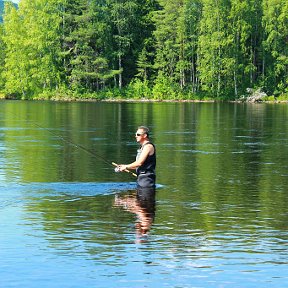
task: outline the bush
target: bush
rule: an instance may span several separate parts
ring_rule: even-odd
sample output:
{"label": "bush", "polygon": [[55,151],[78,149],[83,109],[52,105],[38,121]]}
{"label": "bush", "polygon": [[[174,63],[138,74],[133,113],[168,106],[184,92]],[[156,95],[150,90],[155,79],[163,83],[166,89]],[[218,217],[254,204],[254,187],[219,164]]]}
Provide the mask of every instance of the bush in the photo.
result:
{"label": "bush", "polygon": [[279,96],[277,98],[278,101],[288,101],[288,94],[283,94]]}
{"label": "bush", "polygon": [[147,99],[151,98],[152,94],[152,92],[149,86],[149,84],[147,80],[141,81],[140,79],[136,78],[132,80],[128,86],[126,91],[128,98],[137,99],[145,98]]}
{"label": "bush", "polygon": [[163,75],[158,75],[158,76],[155,81],[155,84],[152,90],[153,98],[159,100],[172,99],[176,99],[178,94],[178,90],[173,83],[173,82],[170,78],[166,77]]}
{"label": "bush", "polygon": [[269,101],[267,102],[275,101],[275,97],[273,96],[265,96],[264,98],[263,96],[263,101]]}

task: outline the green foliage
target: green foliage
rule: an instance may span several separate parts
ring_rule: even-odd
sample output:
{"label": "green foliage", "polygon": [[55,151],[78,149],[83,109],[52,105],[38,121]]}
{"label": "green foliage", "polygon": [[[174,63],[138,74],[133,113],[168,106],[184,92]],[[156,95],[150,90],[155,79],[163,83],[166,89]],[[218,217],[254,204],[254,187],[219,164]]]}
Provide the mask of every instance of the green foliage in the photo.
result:
{"label": "green foliage", "polygon": [[0,25],[0,52],[1,50],[0,57],[0,92],[4,87],[4,80],[1,76],[4,70],[5,60],[5,47],[3,39],[4,33],[3,27],[4,26]]}
{"label": "green foliage", "polygon": [[288,101],[288,94],[282,94],[276,98],[278,101]]}
{"label": "green foliage", "polygon": [[46,89],[55,89],[60,83],[60,75],[58,67],[59,61],[58,55],[60,47],[58,32],[59,23],[61,19],[55,12],[57,0],[51,0],[48,5],[45,0],[34,0],[28,1],[22,0],[20,8],[22,9],[17,10],[9,3],[6,8],[4,19],[5,23],[4,28],[5,30],[3,39],[6,46],[5,65],[5,69],[2,75],[5,81],[5,90],[7,94],[16,95],[23,99],[28,99]]}
{"label": "green foliage", "polygon": [[160,100],[171,99],[201,99],[206,98],[230,100],[239,98],[248,88],[263,87],[268,94],[282,95],[288,93],[288,50],[287,46],[288,24],[288,3],[283,0],[221,0],[217,1],[207,0],[90,0],[21,0],[18,10],[10,1],[5,4],[4,22],[0,27],[0,89],[7,95],[21,99],[42,98],[46,99],[63,97],[102,99],[107,97],[118,98],[152,98]]}
{"label": "green foliage", "polygon": [[129,85],[128,84],[126,95],[127,93],[128,98],[139,99],[148,99],[152,97],[152,92],[147,80],[141,81],[140,79],[136,78],[132,80]]}
{"label": "green foliage", "polygon": [[273,96],[267,96],[263,98],[263,102],[264,101],[272,102],[275,101],[275,97]]}
{"label": "green foliage", "polygon": [[109,61],[104,48],[107,43],[108,39],[111,39],[109,21],[107,13],[107,7],[100,1],[83,1],[73,1],[65,2],[63,8],[65,12],[63,14],[64,18],[62,26],[63,40],[63,48],[62,55],[64,59],[64,69],[67,83],[70,88],[78,93],[85,93],[85,91],[91,92],[96,91],[105,87],[107,81],[121,72],[114,70],[109,67]]}
{"label": "green foliage", "polygon": [[[5,1],[1,0],[0,1],[0,26],[3,21],[3,17],[2,17],[4,13]],[[13,3],[14,7],[18,7],[19,6],[15,3]]]}
{"label": "green foliage", "polygon": [[288,25],[288,5],[287,1],[277,0],[263,0],[263,21],[265,37],[264,43],[264,47],[267,54],[265,58],[267,63],[265,69],[267,77],[265,77],[265,83],[266,85],[274,88],[274,93],[288,92],[288,49],[287,45]]}
{"label": "green foliage", "polygon": [[196,52],[197,24],[201,7],[197,0],[192,7],[191,1],[184,1],[180,0],[174,1],[170,1],[159,1],[162,7],[163,8],[153,13],[153,18],[156,28],[154,32],[156,56],[155,59],[154,67],[157,72],[171,79],[172,82],[179,83],[181,90],[187,85],[187,78],[190,78],[195,86],[196,78],[195,66],[196,64]]}
{"label": "green foliage", "polygon": [[162,74],[158,74],[160,75],[156,78],[154,86],[152,92],[154,100],[155,99],[160,100],[173,99],[177,99],[177,95],[178,93],[176,85],[175,86],[172,80],[172,79]]}

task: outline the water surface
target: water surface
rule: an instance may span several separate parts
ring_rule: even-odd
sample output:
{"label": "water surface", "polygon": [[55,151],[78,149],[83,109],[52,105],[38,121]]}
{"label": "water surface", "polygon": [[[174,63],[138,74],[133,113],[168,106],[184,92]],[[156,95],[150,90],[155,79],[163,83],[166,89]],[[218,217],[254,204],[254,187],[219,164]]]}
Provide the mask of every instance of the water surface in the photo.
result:
{"label": "water surface", "polygon": [[[287,122],[288,106],[284,104],[144,103],[62,103],[3,101],[0,105],[0,200],[1,229],[0,240],[0,287],[224,287],[287,287],[287,238],[288,133]],[[137,125],[147,124],[152,129],[152,139],[157,148],[157,184],[155,202],[143,205],[135,197],[135,179],[128,173],[115,173],[111,161],[122,163],[132,162],[137,148],[134,137]],[[149,229],[148,235],[139,233],[139,225],[144,223]]]}

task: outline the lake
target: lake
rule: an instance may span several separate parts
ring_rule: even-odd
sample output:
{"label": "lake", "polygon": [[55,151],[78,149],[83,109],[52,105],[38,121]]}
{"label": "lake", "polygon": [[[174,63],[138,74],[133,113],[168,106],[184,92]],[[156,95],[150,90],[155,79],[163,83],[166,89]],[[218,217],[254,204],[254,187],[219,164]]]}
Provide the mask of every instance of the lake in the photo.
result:
{"label": "lake", "polygon": [[[288,260],[287,246],[288,234],[288,192],[288,104],[186,103],[78,103],[11,101],[0,101],[0,182],[1,194],[0,211],[1,219],[0,250],[0,287],[118,287],[286,287],[288,282],[287,268]],[[136,126],[146,124],[151,130],[151,140],[155,143],[157,151],[157,182],[156,195],[143,204],[136,196],[135,177],[128,173],[116,173],[110,162],[133,163],[138,146],[135,140]],[[146,233],[140,229],[145,226]]]}

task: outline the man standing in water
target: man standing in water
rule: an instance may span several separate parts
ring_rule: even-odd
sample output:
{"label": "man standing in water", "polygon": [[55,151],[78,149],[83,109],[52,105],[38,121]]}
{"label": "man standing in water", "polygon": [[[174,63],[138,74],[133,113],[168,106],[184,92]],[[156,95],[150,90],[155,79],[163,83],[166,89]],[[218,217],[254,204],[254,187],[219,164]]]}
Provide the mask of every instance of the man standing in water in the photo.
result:
{"label": "man standing in water", "polygon": [[156,150],[154,144],[151,143],[149,139],[149,129],[145,126],[139,126],[135,135],[136,141],[141,145],[137,152],[136,160],[129,164],[122,164],[118,166],[119,171],[123,171],[126,169],[136,169],[138,187],[147,188],[155,188],[156,178],[155,172],[156,164]]}

